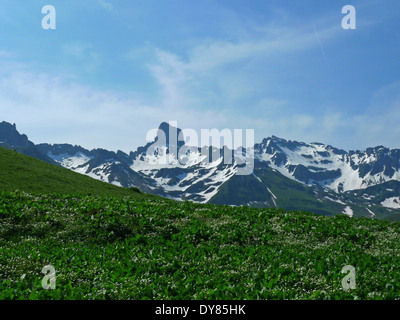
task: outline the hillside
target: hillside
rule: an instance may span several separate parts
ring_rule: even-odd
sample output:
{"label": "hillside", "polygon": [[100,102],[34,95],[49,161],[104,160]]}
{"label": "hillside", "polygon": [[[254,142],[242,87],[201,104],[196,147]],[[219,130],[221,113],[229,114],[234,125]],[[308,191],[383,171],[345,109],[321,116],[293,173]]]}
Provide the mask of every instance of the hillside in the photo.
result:
{"label": "hillside", "polygon": [[[398,239],[400,224],[363,218],[353,219],[345,215],[329,217],[302,211],[286,211],[282,209],[240,207],[173,201],[108,184],[54,165],[0,147],[0,290],[0,299],[318,299],[400,299],[400,246]],[[51,264],[56,269],[56,286],[54,290],[43,290],[41,268]],[[342,286],[342,269],[346,264],[356,268],[356,288],[346,292]],[[272,195],[280,190],[267,190]]]}
{"label": "hillside", "polygon": [[157,197],[143,194],[134,188],[123,188],[97,180],[61,167],[49,164],[45,162],[19,153],[15,151],[0,147],[0,191],[11,191],[18,190],[38,194],[43,193],[47,194],[51,193],[64,194],[72,193],[77,194],[84,194],[120,196],[129,196],[137,198],[148,197]]}
{"label": "hillside", "polygon": [[[178,128],[162,122],[154,142],[148,142],[144,147],[138,147],[135,152],[111,151],[101,148],[89,150],[78,145],[62,144],[35,144],[29,140],[27,136],[18,132],[16,126],[6,122],[0,122],[0,146],[22,153],[107,183],[128,188],[135,187],[146,193],[177,200],[187,200],[202,203],[208,203],[266,208],[282,208],[288,210],[301,210],[329,216],[344,214],[354,217],[366,217],[400,222],[400,188],[395,186],[400,184],[400,150],[382,147],[368,148],[364,151],[346,151],[319,143],[307,143],[287,140],[273,136],[254,146],[254,169],[250,175],[241,176],[237,174],[240,166],[236,161],[225,163],[225,149],[186,148],[185,143],[172,138],[183,131]],[[205,159],[207,152],[214,154],[217,158],[208,163]],[[173,151],[184,150],[186,154],[178,157]],[[165,139],[165,145],[158,144]]]}
{"label": "hillside", "polygon": [[[60,196],[34,195],[18,192],[0,192],[0,299],[175,299],[377,299],[400,299],[400,224],[364,218],[353,219],[343,215],[332,217],[320,216],[305,212],[287,212],[283,210],[207,205],[161,199],[157,200],[91,196],[64,195]],[[352,265],[356,271],[356,288],[346,291],[342,286],[342,267]],[[56,281],[54,290],[43,290],[42,285],[42,268],[48,264],[55,268]]]}

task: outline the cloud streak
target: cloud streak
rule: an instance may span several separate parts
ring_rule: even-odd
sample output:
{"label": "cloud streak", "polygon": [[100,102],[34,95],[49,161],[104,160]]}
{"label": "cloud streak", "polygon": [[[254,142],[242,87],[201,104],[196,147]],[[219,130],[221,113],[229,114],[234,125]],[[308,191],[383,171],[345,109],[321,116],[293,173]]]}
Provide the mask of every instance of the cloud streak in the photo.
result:
{"label": "cloud streak", "polygon": [[[340,12],[307,21],[291,20],[292,16],[282,9],[277,16],[263,23],[229,12],[221,15],[230,19],[221,23],[223,31],[214,36],[187,37],[169,42],[153,44],[144,38],[142,48],[137,42],[108,51],[95,39],[83,37],[65,42],[58,51],[76,74],[68,75],[51,72],[43,73],[34,69],[34,64],[18,62],[10,51],[0,51],[0,111],[6,121],[16,122],[21,131],[26,133],[36,142],[67,142],[81,144],[87,148],[100,147],[129,151],[144,143],[147,131],[157,127],[162,121],[177,120],[180,127],[199,130],[203,128],[255,129],[256,141],[273,134],[289,139],[329,143],[344,148],[365,147],[375,143],[395,145],[399,132],[397,123],[400,119],[398,98],[395,93],[399,88],[393,83],[395,89],[383,88],[373,96],[368,109],[355,111],[339,103],[349,96],[341,92],[344,77],[355,74],[352,65],[346,64],[351,70],[346,74],[340,64],[347,59],[358,62],[358,57],[344,57],[328,49],[339,47],[340,39],[354,37],[354,34],[344,34],[340,26]],[[127,84],[113,83],[120,75],[123,80],[135,78],[136,83],[147,81],[141,96],[137,88],[118,89]],[[96,85],[82,84],[81,79],[91,77],[104,88],[108,83],[114,90],[99,89]],[[97,6],[109,12],[116,11],[111,2],[98,0]],[[359,25],[367,27],[368,23],[358,18]],[[392,128],[393,137],[387,133],[388,123]],[[332,67],[326,68],[328,54]],[[122,42],[130,42],[124,33]],[[138,22],[135,30],[143,30]],[[375,25],[381,20],[377,18],[371,25]],[[376,113],[378,107],[385,112]],[[336,91],[329,95],[332,86]],[[97,75],[104,76],[97,82]]]}
{"label": "cloud streak", "polygon": [[114,11],[114,7],[113,4],[105,0],[96,0],[96,1],[99,6],[107,11],[112,12]]}

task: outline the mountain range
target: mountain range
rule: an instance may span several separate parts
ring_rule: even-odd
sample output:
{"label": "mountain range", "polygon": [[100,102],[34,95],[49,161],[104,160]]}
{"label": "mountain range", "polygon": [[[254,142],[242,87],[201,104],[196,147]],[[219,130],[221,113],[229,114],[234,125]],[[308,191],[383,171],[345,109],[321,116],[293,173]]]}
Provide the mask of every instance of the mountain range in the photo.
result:
{"label": "mountain range", "polygon": [[[243,165],[232,156],[233,162],[225,161],[226,155],[234,151],[212,147],[195,148],[186,146],[184,141],[174,141],[170,136],[170,132],[177,132],[178,137],[181,130],[164,122],[160,125],[157,137],[151,142],[128,154],[122,151],[115,152],[102,149],[89,150],[79,146],[68,144],[35,144],[29,140],[27,136],[18,132],[15,125],[3,121],[0,125],[0,147],[8,148],[52,164],[122,187],[137,187],[143,192],[178,200],[188,200],[203,203],[211,203],[238,206],[242,205],[256,207],[275,207],[290,210],[306,210],[325,215],[344,214],[355,217],[367,217],[400,221],[400,150],[379,146],[361,151],[347,151],[320,143],[307,143],[287,140],[274,136],[266,138],[261,142],[254,145],[254,169],[250,175],[237,175],[238,169]],[[161,132],[165,136],[164,144],[156,144]],[[204,161],[205,153],[210,156],[211,161]],[[182,151],[185,161],[178,157]]]}

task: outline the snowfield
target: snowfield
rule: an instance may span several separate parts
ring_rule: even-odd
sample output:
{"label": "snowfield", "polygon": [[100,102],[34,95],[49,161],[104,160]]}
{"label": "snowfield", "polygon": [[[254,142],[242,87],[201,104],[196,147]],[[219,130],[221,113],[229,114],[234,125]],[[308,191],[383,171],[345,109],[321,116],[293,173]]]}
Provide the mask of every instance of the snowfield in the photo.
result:
{"label": "snowfield", "polygon": [[342,213],[347,215],[351,217],[353,217],[353,213],[354,215],[353,211],[350,206],[346,206],[343,210]]}
{"label": "snowfield", "polygon": [[388,198],[381,202],[381,205],[388,208],[399,209],[400,209],[400,197],[390,197],[392,198]]}

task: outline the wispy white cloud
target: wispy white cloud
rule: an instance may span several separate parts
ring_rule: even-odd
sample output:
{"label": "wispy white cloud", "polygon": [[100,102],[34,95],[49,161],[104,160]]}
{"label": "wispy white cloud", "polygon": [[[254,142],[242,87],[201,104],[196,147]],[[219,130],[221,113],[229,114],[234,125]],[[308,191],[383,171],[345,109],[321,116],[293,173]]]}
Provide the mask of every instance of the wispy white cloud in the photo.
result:
{"label": "wispy white cloud", "polygon": [[112,3],[108,1],[104,0],[96,0],[97,4],[104,9],[110,12],[113,12],[114,11],[114,7]]}
{"label": "wispy white cloud", "polygon": [[42,142],[79,144],[88,148],[102,147],[111,150],[121,149],[126,152],[133,151],[139,146],[145,144],[147,130],[157,128],[162,121],[177,120],[179,125],[183,127],[201,128],[192,125],[198,124],[198,119],[203,119],[202,124],[206,123],[215,128],[220,122],[223,116],[219,112],[184,109],[178,114],[172,114],[171,110],[154,102],[143,101],[134,96],[115,91],[102,91],[90,86],[86,86],[76,82],[76,78],[63,75],[53,75],[45,73],[37,74],[25,66],[9,69],[4,67],[0,63],[0,113],[3,120],[16,123],[20,132],[28,134],[29,138],[36,143]]}
{"label": "wispy white cloud", "polygon": [[83,65],[83,69],[87,72],[93,72],[98,69],[102,62],[101,56],[94,48],[92,44],[85,42],[78,41],[76,42],[71,42],[63,44],[61,49],[64,55],[77,60]]}
{"label": "wispy white cloud", "polygon": [[[306,67],[295,70],[284,66],[295,59],[299,65],[311,50],[325,50],[325,59],[329,60],[329,53],[326,48],[344,32],[340,27],[340,9],[331,16],[308,22],[290,23],[292,16],[283,10],[272,20],[261,23],[244,18],[240,15],[229,14],[229,23],[224,22],[225,37],[217,36],[182,40],[179,51],[172,45],[165,49],[162,44],[157,48],[148,44],[133,49],[120,56],[137,65],[146,66],[158,86],[151,99],[144,100],[128,92],[104,91],[88,85],[79,84],[79,74],[75,78],[58,74],[38,73],[24,65],[19,65],[7,51],[0,51],[0,60],[11,59],[5,64],[0,62],[0,112],[5,120],[17,123],[20,129],[36,142],[67,142],[81,144],[86,147],[102,147],[127,151],[143,144],[147,130],[157,127],[161,121],[177,120],[180,127],[198,129],[205,128],[254,128],[256,132],[256,141],[273,134],[291,139],[326,142],[346,148],[350,146],[395,143],[400,133],[400,101],[394,92],[400,89],[397,85],[377,92],[365,112],[356,116],[349,114],[345,109],[315,105],[315,110],[296,104],[292,96],[286,94],[291,88],[284,82],[296,72],[306,72]],[[72,42],[63,44],[62,53],[87,73],[102,67],[102,56],[92,44],[83,42]],[[95,0],[98,6],[110,12],[116,10],[110,1]],[[277,80],[284,94],[275,94]],[[309,105],[314,104],[312,88],[310,88]],[[368,23],[359,18],[359,26]],[[300,91],[305,87],[299,82]]]}
{"label": "wispy white cloud", "polygon": [[[289,107],[290,102],[271,96],[259,94],[259,82],[267,80],[273,85],[275,81],[273,75],[268,77],[258,69],[260,61],[273,69],[276,62],[282,63],[282,55],[295,53],[319,46],[321,41],[316,37],[313,25],[300,28],[283,28],[278,32],[276,26],[258,31],[264,35],[256,38],[245,36],[234,41],[208,39],[197,45],[187,50],[186,55],[180,55],[161,49],[156,49],[156,61],[149,66],[151,72],[162,90],[158,103],[171,112],[172,116],[178,115],[193,114],[189,109],[201,110],[199,119],[193,119],[195,123],[211,126],[209,120],[218,128],[237,126],[241,128],[256,128],[259,132],[259,138],[268,134],[277,132],[290,133],[299,137],[304,137],[304,133],[315,124],[315,117],[304,112],[295,112]],[[326,40],[335,37],[338,31],[336,27],[328,26],[320,30],[320,35]],[[210,112],[211,116],[203,119],[201,113]],[[258,96],[258,100],[253,100],[253,96]],[[263,88],[269,83],[262,83]],[[186,118],[186,122],[193,122]]]}
{"label": "wispy white cloud", "polygon": [[[3,116],[3,120],[17,123],[20,129],[27,134],[36,142],[66,142],[80,144],[86,147],[104,147],[114,150],[118,148],[128,151],[133,149],[144,140],[146,130],[151,123],[152,115],[160,111],[133,98],[125,99],[115,92],[99,91],[90,87],[80,85],[70,80],[47,74],[37,74],[26,71],[17,71],[0,77],[0,112]],[[143,137],[137,135],[143,131]]]}
{"label": "wispy white cloud", "polygon": [[395,82],[381,88],[373,94],[370,105],[366,109],[364,113],[355,117],[351,123],[354,129],[354,137],[358,143],[365,147],[370,146],[384,145],[388,147],[399,147],[398,144],[400,133],[400,82]]}
{"label": "wispy white cloud", "polygon": [[0,58],[4,59],[8,59],[12,57],[13,55],[10,51],[4,50],[0,50]]}
{"label": "wispy white cloud", "polygon": [[88,43],[82,42],[71,42],[73,43],[69,43],[62,45],[62,49],[64,54],[72,56],[79,59],[84,58],[88,57],[87,56],[92,54],[92,45]]}
{"label": "wispy white cloud", "polygon": [[[17,123],[19,129],[36,142],[68,143],[79,144],[89,148],[102,147],[114,150],[121,149],[128,152],[144,144],[147,131],[157,127],[162,121],[177,120],[180,127],[198,130],[205,128],[253,128],[256,132],[256,142],[272,134],[289,139],[303,140],[307,142],[316,141],[315,137],[321,137],[317,141],[331,144],[344,148],[363,148],[381,144],[393,147],[397,146],[400,133],[400,83],[395,83],[379,90],[374,94],[370,104],[365,113],[351,117],[343,111],[322,112],[318,115],[299,113],[284,113],[288,102],[271,99],[260,102],[260,108],[255,116],[245,112],[241,115],[217,108],[208,110],[192,108],[183,105],[173,106],[158,105],[157,101],[147,102],[112,91],[101,91],[89,86],[83,86],[66,77],[47,74],[37,74],[26,68],[3,69],[0,65],[0,113],[4,120]],[[171,96],[171,103],[180,101]],[[347,140],[340,143],[338,136]],[[184,95],[179,97],[185,99]]]}

